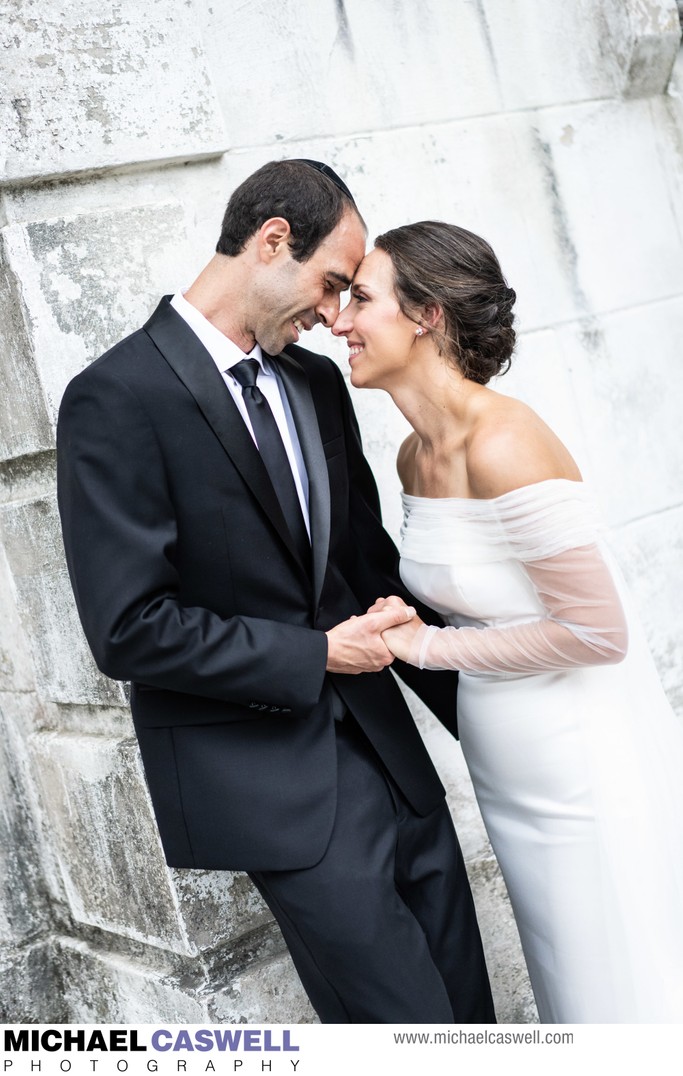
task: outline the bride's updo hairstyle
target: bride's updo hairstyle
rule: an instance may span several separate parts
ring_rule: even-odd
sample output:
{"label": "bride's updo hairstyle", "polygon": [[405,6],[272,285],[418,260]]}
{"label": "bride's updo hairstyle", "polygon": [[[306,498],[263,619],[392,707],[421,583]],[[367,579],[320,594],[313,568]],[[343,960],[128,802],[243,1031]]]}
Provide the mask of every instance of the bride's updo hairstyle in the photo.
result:
{"label": "bride's updo hairstyle", "polygon": [[403,314],[424,325],[424,309],[438,304],[443,313],[443,324],[431,330],[441,353],[453,360],[465,378],[483,384],[509,368],[515,341],[512,308],[516,298],[515,291],[507,286],[497,258],[489,244],[480,237],[460,227],[437,221],[423,221],[393,229],[377,237],[374,245],[388,254],[393,264],[396,297]]}

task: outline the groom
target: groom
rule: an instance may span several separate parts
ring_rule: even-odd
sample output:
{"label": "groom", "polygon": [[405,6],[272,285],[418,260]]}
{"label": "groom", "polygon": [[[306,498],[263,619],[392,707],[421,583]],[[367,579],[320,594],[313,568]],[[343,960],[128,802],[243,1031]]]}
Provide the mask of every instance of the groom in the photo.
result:
{"label": "groom", "polygon": [[[308,995],[322,1022],[491,1022],[494,1016],[470,890],[440,782],[397,686],[380,632],[411,614],[395,609],[364,615],[379,594],[407,594],[397,578],[397,552],[381,525],[378,499],[344,382],[335,364],[298,346],[301,333],[318,322],[331,327],[365,248],[365,228],[348,188],[330,168],[312,160],[267,163],[237,189],[228,204],[216,253],[186,293],[163,299],[148,323],[72,380],[62,401],[58,429],[59,500],[68,566],[82,624],[99,668],[112,678],[131,681],[131,708],[167,863],[179,867],[246,870],[276,917]],[[454,722],[455,681],[449,675],[393,666],[445,723]]]}

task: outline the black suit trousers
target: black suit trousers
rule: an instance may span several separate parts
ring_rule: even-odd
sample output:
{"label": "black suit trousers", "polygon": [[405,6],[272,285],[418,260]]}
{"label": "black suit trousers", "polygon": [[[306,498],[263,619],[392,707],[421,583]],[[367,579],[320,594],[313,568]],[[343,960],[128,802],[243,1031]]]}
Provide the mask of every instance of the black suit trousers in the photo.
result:
{"label": "black suit trousers", "polygon": [[353,718],[349,715],[336,726],[338,766],[338,800],[333,832],[325,854],[315,866],[303,870],[254,872],[250,875],[278,921],[303,984],[322,1023],[495,1023],[492,999],[463,858],[445,801],[424,818],[417,815],[405,800]]}

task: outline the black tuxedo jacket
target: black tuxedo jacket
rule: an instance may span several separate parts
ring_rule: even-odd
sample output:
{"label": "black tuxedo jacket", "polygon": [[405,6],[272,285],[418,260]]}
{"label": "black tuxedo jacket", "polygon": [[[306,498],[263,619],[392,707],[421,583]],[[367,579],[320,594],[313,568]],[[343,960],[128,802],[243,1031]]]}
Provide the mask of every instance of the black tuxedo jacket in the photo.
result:
{"label": "black tuxedo jacket", "polygon": [[[301,564],[261,458],[214,363],[192,331],[165,298],[147,324],[84,370],[66,388],[58,423],[58,489],[67,561],[82,625],[99,668],[111,678],[132,681],[131,708],[159,829],[169,865],[200,868],[289,869],[312,866],[323,854],[331,832],[336,806],[336,761],[333,716],[341,695],[416,812],[426,814],[437,806],[444,791],[391,673],[326,676],[326,629],[368,607],[379,594],[406,593],[397,576],[398,553],[381,524],[377,490],[361,448],[355,416],[340,373],[332,361],[293,345],[275,359],[294,415],[310,485],[312,572]],[[404,665],[399,672],[448,726],[455,722],[455,677],[448,673],[426,673]]]}

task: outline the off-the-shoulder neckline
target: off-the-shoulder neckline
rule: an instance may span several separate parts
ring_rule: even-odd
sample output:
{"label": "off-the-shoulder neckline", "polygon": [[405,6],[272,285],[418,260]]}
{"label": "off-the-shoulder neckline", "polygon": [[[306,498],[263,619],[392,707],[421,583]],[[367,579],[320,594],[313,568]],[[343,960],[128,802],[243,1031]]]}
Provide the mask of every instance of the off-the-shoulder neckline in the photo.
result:
{"label": "off-the-shoulder neckline", "polygon": [[496,503],[513,497],[518,494],[553,485],[565,486],[572,486],[574,491],[586,491],[585,483],[581,480],[576,480],[561,478],[552,478],[520,486],[512,490],[492,498],[452,497],[428,497],[406,493],[403,489],[400,494],[405,501],[448,504],[446,503],[470,504],[474,505]]}

